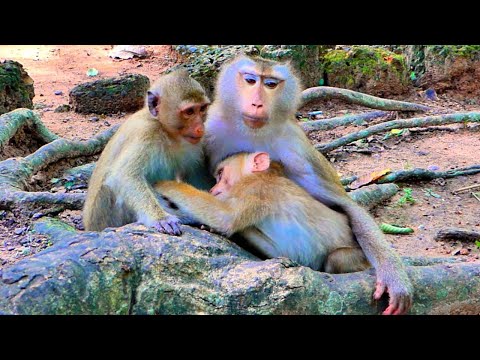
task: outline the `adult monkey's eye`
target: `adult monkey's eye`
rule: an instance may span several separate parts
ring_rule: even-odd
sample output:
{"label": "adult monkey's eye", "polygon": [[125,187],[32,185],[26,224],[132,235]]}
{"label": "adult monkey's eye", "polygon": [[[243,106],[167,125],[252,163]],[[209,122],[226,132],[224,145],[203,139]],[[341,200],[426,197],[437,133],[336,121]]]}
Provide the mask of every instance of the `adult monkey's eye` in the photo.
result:
{"label": "adult monkey's eye", "polygon": [[244,74],[244,78],[247,83],[251,85],[254,85],[256,82],[257,81],[257,77],[251,74]]}
{"label": "adult monkey's eye", "polygon": [[279,80],[271,78],[268,78],[264,80],[264,85],[269,88],[272,89],[276,88],[279,83]]}
{"label": "adult monkey's eye", "polygon": [[190,107],[191,108],[187,108],[185,111],[185,114],[188,115],[193,115],[194,111],[194,109]]}
{"label": "adult monkey's eye", "polygon": [[201,106],[200,110],[201,112],[205,112],[207,109],[208,105],[206,104],[202,106]]}

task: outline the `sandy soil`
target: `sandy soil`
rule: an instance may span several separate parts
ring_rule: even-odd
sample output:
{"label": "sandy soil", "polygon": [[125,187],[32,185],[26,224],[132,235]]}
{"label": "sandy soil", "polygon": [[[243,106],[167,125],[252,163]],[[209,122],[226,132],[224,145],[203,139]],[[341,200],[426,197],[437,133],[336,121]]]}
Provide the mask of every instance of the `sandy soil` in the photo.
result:
{"label": "sandy soil", "polygon": [[[150,56],[144,59],[115,60],[108,57],[111,45],[75,46],[59,46],[0,46],[0,60],[11,59],[21,62],[35,83],[35,93],[34,104],[46,106],[38,110],[44,123],[55,133],[68,138],[86,139],[114,124],[123,122],[128,114],[121,114],[113,116],[84,115],[72,113],[53,113],[55,107],[68,103],[68,91],[79,83],[129,73],[138,73],[148,76],[152,81],[163,71],[176,64],[179,60],[169,46],[149,46]],[[453,196],[452,191],[459,188],[480,183],[480,174],[449,179],[398,185],[412,188],[416,204],[397,205],[401,193],[372,211],[378,223],[385,222],[414,227],[415,231],[412,235],[404,236],[387,235],[387,238],[401,255],[449,256],[455,254],[470,261],[478,261],[480,252],[474,244],[461,244],[457,242],[436,242],[433,235],[443,227],[457,227],[480,232],[480,202],[467,191]],[[360,175],[388,168],[394,170],[435,167],[442,171],[479,164],[480,144],[480,127],[452,125],[453,131],[437,131],[414,133],[383,140],[384,134],[371,136],[369,144],[374,145],[370,154],[355,152],[358,148],[349,146],[330,152],[329,158],[341,176]],[[23,211],[0,211],[0,268],[39,251],[50,245],[46,239],[29,233],[29,227],[36,210],[31,209]],[[360,113],[370,109],[335,101],[319,101],[301,109],[303,115],[312,110],[323,110],[321,117],[326,118],[351,113]],[[421,102],[433,106],[437,113],[480,110],[478,106],[468,105],[472,101],[457,101],[440,94],[438,102],[425,102],[417,93],[413,92],[405,100]],[[359,130],[363,127],[350,126],[322,132],[308,134],[314,143],[326,143],[348,133]],[[82,230],[81,211],[65,211],[58,217]],[[94,78],[86,76],[86,70],[93,67],[99,70],[99,75]],[[410,118],[413,114],[399,113],[400,118]],[[101,117],[99,121],[90,121],[93,116]],[[57,90],[62,91],[62,95],[54,95]],[[430,194],[439,194],[438,198]]]}

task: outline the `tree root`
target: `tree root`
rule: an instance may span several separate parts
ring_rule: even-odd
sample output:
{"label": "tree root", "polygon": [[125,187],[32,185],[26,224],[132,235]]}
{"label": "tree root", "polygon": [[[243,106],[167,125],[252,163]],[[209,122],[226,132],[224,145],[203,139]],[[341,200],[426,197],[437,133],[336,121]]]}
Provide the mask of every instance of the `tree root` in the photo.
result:
{"label": "tree root", "polygon": [[59,138],[60,137],[47,129],[35,112],[29,109],[17,109],[0,116],[0,149],[4,147],[8,142],[21,128],[26,126],[30,128],[35,136],[39,138],[44,144],[49,143]]}
{"label": "tree root", "polygon": [[352,199],[361,205],[368,208],[372,208],[395,195],[399,191],[399,187],[395,184],[388,184],[378,185],[374,184],[354,191],[348,194],[352,197]]}
{"label": "tree root", "polygon": [[361,105],[372,108],[389,111],[426,111],[430,109],[430,107],[424,105],[401,101],[385,99],[346,89],[324,86],[314,87],[304,90],[301,95],[301,106],[303,106],[309,102],[318,99],[340,99],[350,103]]}
{"label": "tree root", "polygon": [[[419,181],[428,181],[437,178],[451,178],[459,176],[463,176],[472,175],[480,173],[480,165],[475,165],[463,168],[444,171],[433,171],[420,168],[416,168],[412,170],[402,170],[389,173],[374,181],[371,183],[383,184],[396,182]],[[358,179],[358,175],[341,179],[342,185],[346,186]]]}
{"label": "tree root", "polygon": [[378,118],[383,117],[391,116],[390,113],[383,111],[374,111],[372,112],[363,113],[361,114],[349,115],[327,119],[308,121],[300,123],[300,125],[305,132],[313,131],[324,130],[323,131],[332,129],[341,126],[345,126],[351,124],[357,124],[373,120]]}
{"label": "tree root", "polygon": [[436,125],[442,125],[454,123],[480,122],[480,112],[469,112],[465,113],[458,113],[424,117],[389,121],[389,122],[382,123],[369,127],[358,132],[352,133],[344,136],[329,143],[316,145],[315,148],[324,154],[337,148],[358,140],[368,137],[375,134],[385,132],[394,129],[421,127]]}
{"label": "tree root", "polygon": [[[58,138],[46,144],[33,153],[23,158],[11,158],[0,162],[0,207],[4,209],[9,209],[15,206],[29,204],[62,205],[69,209],[81,209],[86,194],[51,193],[47,192],[32,192],[26,191],[28,179],[35,173],[60,160],[82,156],[90,156],[101,152],[108,141],[118,128],[119,124],[97,135],[87,141],[75,141],[62,138]],[[18,123],[27,116],[35,117],[32,111],[28,110],[31,114],[26,115],[27,111],[23,109],[6,114],[12,123]]]}
{"label": "tree root", "polygon": [[[379,314],[388,306],[386,297],[378,302],[372,301],[376,278],[374,269],[347,274],[328,274],[300,266],[284,257],[261,261],[225,238],[183,225],[183,235],[179,237],[158,233],[134,224],[101,232],[86,232],[74,234],[68,229],[63,230],[57,223],[49,231],[53,245],[47,249],[0,271],[0,312],[7,314],[249,314]],[[480,314],[480,265],[440,259],[413,260],[408,258],[403,261],[425,266],[407,266],[407,272],[414,288],[413,306],[408,314]]]}

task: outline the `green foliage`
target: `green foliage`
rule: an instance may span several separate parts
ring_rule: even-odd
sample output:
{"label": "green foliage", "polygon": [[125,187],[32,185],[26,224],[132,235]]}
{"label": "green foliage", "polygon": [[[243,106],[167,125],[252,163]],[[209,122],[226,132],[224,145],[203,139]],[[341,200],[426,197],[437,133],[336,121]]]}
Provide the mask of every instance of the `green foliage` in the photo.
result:
{"label": "green foliage", "polygon": [[402,206],[407,203],[414,204],[415,204],[417,200],[414,198],[412,194],[413,190],[410,188],[404,188],[403,191],[403,195],[397,202],[398,205]]}

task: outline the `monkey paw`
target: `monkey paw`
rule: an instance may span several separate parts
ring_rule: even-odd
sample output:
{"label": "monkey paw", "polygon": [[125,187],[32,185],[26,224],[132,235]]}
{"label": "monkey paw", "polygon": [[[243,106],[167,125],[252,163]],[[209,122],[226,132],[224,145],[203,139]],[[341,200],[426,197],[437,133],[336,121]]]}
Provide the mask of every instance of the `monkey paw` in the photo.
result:
{"label": "monkey paw", "polygon": [[383,281],[377,281],[374,296],[373,296],[375,300],[379,300],[386,291],[389,296],[389,305],[383,313],[383,315],[399,315],[406,314],[412,305],[412,297],[411,292],[406,288],[402,288],[402,286],[387,286]]}
{"label": "monkey paw", "polygon": [[176,216],[168,215],[168,216],[154,224],[153,227],[157,230],[163,233],[165,233],[171,235],[181,235],[182,233],[180,226],[181,222],[180,221]]}

